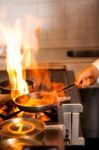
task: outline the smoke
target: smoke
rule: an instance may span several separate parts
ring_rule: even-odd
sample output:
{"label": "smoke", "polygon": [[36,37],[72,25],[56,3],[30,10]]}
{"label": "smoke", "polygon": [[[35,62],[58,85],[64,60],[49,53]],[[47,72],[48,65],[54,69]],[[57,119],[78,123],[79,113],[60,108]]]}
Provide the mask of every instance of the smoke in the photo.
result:
{"label": "smoke", "polygon": [[39,23],[37,19],[31,16],[28,15],[26,16],[25,17],[20,19],[21,18],[16,19],[13,23],[13,24],[10,25],[6,23],[2,22],[0,22],[0,45],[6,45],[5,36],[4,38],[4,33],[5,31],[3,30],[13,30],[13,32],[16,28],[20,30],[22,34],[22,45],[23,47],[26,43],[28,44],[30,48],[37,49],[39,48],[39,42],[38,44],[39,39],[39,35],[41,30],[40,27]]}

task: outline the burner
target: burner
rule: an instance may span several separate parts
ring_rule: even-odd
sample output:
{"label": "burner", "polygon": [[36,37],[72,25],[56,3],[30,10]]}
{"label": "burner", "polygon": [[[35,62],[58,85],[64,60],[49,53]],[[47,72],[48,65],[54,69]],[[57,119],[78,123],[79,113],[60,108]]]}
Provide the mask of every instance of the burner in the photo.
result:
{"label": "burner", "polygon": [[24,149],[22,148],[27,146],[28,147],[36,145],[40,145],[41,144],[37,141],[33,139],[32,140],[29,138],[24,139],[22,138],[10,138],[2,140],[0,142],[0,149],[4,150],[8,150],[6,149],[11,150],[22,150]]}
{"label": "burner", "polygon": [[17,123],[14,123],[8,124],[8,130],[10,133],[17,134],[27,134],[31,132],[35,129],[35,125],[33,123],[26,121],[21,120],[20,122],[16,124]]}
{"label": "burner", "polygon": [[10,119],[5,121],[0,124],[0,136],[7,137],[21,137],[25,135],[26,137],[27,135],[32,136],[42,132],[43,130],[44,132],[45,127],[44,123],[39,121],[40,120],[28,118],[13,118],[15,119]]}

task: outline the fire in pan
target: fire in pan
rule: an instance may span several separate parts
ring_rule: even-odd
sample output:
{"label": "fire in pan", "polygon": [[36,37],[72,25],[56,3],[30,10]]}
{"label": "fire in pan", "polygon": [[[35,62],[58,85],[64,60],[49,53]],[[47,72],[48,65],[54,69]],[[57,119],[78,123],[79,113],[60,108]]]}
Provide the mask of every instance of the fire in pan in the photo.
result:
{"label": "fire in pan", "polygon": [[[19,111],[13,113],[7,114],[9,115],[0,114],[0,117],[4,120],[11,118],[16,115],[22,111],[29,112],[44,112],[49,109],[52,110],[54,108],[56,108],[57,104],[61,102],[65,102],[64,101],[68,102],[72,99],[71,98],[70,96],[59,97],[55,91],[49,92],[39,91],[41,92],[33,92],[28,94],[22,95],[18,97],[13,101],[13,105],[16,105],[19,109]],[[5,97],[4,95],[3,98],[3,102],[5,101],[6,97],[9,97],[8,96],[8,94],[6,94],[7,96]],[[59,91],[60,93],[60,90]]]}
{"label": "fire in pan", "polygon": [[14,102],[15,102],[15,103],[20,110],[28,112],[40,112],[44,111],[48,109],[50,109],[54,107],[55,107],[56,99],[57,99],[56,95],[53,94],[49,92],[33,92],[28,94],[27,94],[17,97]]}
{"label": "fire in pan", "polygon": [[14,102],[15,102],[15,103],[20,110],[28,112],[42,112],[46,110],[54,108],[58,104],[58,100],[62,101],[60,102],[66,101],[70,101],[71,97],[70,96],[66,97],[65,95],[65,97],[61,97],[61,99],[58,98],[60,97],[58,97],[56,92],[51,92],[41,91],[39,92],[33,92],[28,94],[22,95],[16,98]]}

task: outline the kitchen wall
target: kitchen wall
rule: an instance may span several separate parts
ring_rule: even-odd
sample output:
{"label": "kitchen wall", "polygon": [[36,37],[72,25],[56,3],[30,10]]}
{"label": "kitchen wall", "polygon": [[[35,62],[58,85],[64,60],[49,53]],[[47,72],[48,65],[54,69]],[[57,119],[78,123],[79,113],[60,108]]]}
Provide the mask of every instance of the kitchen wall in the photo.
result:
{"label": "kitchen wall", "polygon": [[39,20],[40,20],[41,31],[40,38],[40,47],[45,49],[50,48],[70,48],[81,47],[85,48],[90,47],[98,47],[99,45],[99,0],[10,0],[8,1],[4,0],[0,0],[0,19],[1,21],[5,21],[7,23],[11,22],[10,23],[18,17],[22,18],[26,14],[30,14],[34,16]]}

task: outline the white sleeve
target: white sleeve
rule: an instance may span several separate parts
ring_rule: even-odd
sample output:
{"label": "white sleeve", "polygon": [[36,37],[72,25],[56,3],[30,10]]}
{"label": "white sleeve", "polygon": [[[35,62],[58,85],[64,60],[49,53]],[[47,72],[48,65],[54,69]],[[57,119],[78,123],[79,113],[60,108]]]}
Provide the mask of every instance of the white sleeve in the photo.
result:
{"label": "white sleeve", "polygon": [[[98,59],[92,63],[97,69],[99,72],[99,59]],[[97,81],[99,84],[99,78],[98,76]]]}
{"label": "white sleeve", "polygon": [[98,71],[99,69],[99,59],[98,59],[92,63],[97,69]]}

